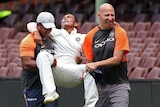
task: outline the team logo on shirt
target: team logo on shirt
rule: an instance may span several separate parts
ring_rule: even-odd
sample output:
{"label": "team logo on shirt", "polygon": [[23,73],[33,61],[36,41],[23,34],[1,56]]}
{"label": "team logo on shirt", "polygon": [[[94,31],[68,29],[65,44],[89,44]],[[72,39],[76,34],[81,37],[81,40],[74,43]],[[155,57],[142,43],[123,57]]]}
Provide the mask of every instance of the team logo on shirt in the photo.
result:
{"label": "team logo on shirt", "polygon": [[114,37],[114,31],[111,31],[109,35],[109,37]]}
{"label": "team logo on shirt", "polygon": [[80,37],[76,37],[75,39],[76,41],[80,41],[81,40]]}
{"label": "team logo on shirt", "polygon": [[[111,31],[109,34],[108,38],[106,38],[103,42],[102,40],[99,44],[99,40],[95,41],[95,48],[99,48],[103,47],[106,43],[111,42],[113,42],[115,40],[114,35],[114,31]],[[96,44],[96,42],[97,42],[97,43]]]}
{"label": "team logo on shirt", "polygon": [[97,44],[100,40],[99,38],[97,41],[96,39],[94,43]]}
{"label": "team logo on shirt", "polygon": [[105,38],[107,39],[97,44],[95,44],[95,48],[101,48],[102,47],[108,42],[114,41],[114,38]]}

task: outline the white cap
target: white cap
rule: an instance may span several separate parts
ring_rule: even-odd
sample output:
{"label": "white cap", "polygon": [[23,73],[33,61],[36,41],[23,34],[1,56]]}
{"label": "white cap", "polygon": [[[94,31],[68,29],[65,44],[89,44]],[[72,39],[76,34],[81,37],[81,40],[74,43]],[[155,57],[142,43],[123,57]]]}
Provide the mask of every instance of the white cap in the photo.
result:
{"label": "white cap", "polygon": [[55,23],[54,25],[55,21],[54,17],[51,13],[47,12],[43,12],[39,13],[39,15],[37,17],[36,22],[39,23],[40,23],[47,29],[55,27]]}

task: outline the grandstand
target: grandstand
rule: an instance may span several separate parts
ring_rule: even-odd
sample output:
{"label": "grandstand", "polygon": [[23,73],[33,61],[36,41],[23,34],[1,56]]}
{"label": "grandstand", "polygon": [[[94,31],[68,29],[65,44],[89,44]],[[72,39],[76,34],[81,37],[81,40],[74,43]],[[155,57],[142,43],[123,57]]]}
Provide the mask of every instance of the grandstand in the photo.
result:
{"label": "grandstand", "polygon": [[[95,3],[91,0],[87,0],[91,2],[80,2],[76,1],[70,3],[59,0],[55,1],[43,0],[16,0],[12,0],[7,2],[0,4],[0,10],[11,10],[12,14],[6,17],[1,20],[0,29],[1,34],[0,41],[0,48],[1,46],[0,54],[0,58],[2,59],[0,63],[0,67],[4,69],[8,72],[6,76],[10,77],[14,74],[13,77],[21,77],[16,69],[21,69],[21,62],[19,61],[18,63],[13,60],[17,59],[20,60],[18,50],[18,46],[20,42],[27,33],[26,27],[26,23],[31,22],[29,21],[34,21],[37,14],[42,11],[49,11],[53,13],[55,17],[57,27],[60,28],[60,21],[64,13],[68,11],[74,13],[77,17],[79,22],[78,31],[81,33],[86,33],[95,26],[98,24],[95,21]],[[145,70],[145,75],[141,75],[144,79],[147,78],[148,73],[152,70],[152,68],[156,67],[160,69],[160,61],[158,57],[160,52],[160,36],[159,38],[160,30],[160,24],[159,20],[160,8],[160,2],[155,0],[150,1],[144,0],[139,1],[133,0],[134,1],[122,0],[117,1],[115,0],[111,0],[111,4],[115,7],[116,13],[116,18],[119,23],[127,32],[130,45],[131,52],[127,56],[128,64],[128,68],[129,72],[128,75],[130,78],[130,74],[133,73],[136,67],[140,67]],[[133,64],[138,61],[137,57],[140,59],[138,64],[134,67]],[[1,76],[2,69],[0,69],[0,77],[3,77],[4,75]],[[14,62],[14,67],[9,68],[12,64]],[[155,59],[147,62],[147,59]],[[17,76],[16,73],[12,73],[17,71]],[[134,78],[139,78],[138,76]],[[155,78],[157,79],[157,75]]]}
{"label": "grandstand", "polygon": [[[61,0],[8,0],[5,2],[0,3],[0,10],[11,10],[12,14],[1,19],[0,26],[0,78],[21,79],[22,75],[22,65],[21,60],[19,56],[19,43],[26,35],[28,33],[26,29],[26,24],[31,21],[35,21],[35,18],[38,13],[42,11],[50,11],[55,16],[56,26],[60,29],[60,21],[64,13],[69,11],[73,13],[77,16],[79,24],[78,28],[78,32],[82,33],[86,33],[98,24],[95,21],[95,0],[69,0],[73,2],[68,3]],[[160,18],[160,0],[107,0],[115,7],[116,13],[116,21],[127,31],[130,48],[130,52],[127,56],[128,66],[128,75],[130,80],[135,80],[139,79],[148,81],[149,80],[159,80],[160,78]]]}

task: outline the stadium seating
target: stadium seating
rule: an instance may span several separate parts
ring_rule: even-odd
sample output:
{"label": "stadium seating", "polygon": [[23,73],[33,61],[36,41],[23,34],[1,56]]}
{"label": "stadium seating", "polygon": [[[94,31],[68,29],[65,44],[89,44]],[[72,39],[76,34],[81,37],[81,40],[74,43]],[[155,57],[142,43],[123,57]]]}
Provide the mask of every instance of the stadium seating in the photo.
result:
{"label": "stadium seating", "polygon": [[8,38],[13,38],[13,37],[16,32],[15,28],[11,27],[1,27],[0,30],[1,34],[0,32],[1,36],[1,37],[3,41]]}
{"label": "stadium seating", "polygon": [[7,77],[10,78],[21,78],[22,76],[22,67],[15,67],[13,70],[8,72]]}
{"label": "stadium seating", "polygon": [[145,31],[149,30],[151,26],[151,22],[147,22],[139,21],[141,22],[137,22],[134,27],[133,30],[137,32],[138,31]]}
{"label": "stadium seating", "polygon": [[129,71],[128,75],[130,75],[131,71],[132,73],[134,69],[140,65],[141,59],[142,58],[138,57],[134,56],[135,57],[132,57],[128,63],[128,73]]}
{"label": "stadium seating", "polygon": [[160,22],[158,21],[154,21],[151,26],[150,31],[151,34],[155,32],[160,31],[159,27],[160,29]]}
{"label": "stadium seating", "polygon": [[[133,38],[135,37],[136,33],[135,31],[131,30],[132,31],[127,31],[127,33],[128,39]],[[124,29],[125,29],[125,28],[124,27]],[[126,27],[126,29],[127,29],[127,28]]]}
{"label": "stadium seating", "polygon": [[132,31],[134,27],[134,22],[120,22],[120,25],[127,31]]}
{"label": "stadium seating", "polygon": [[0,70],[0,77],[3,78],[7,77],[7,76],[9,72],[9,68],[5,67],[1,67]]}
{"label": "stadium seating", "polygon": [[[116,13],[116,20],[127,32],[130,48],[130,52],[127,56],[128,66],[128,72],[129,78],[134,79],[134,78],[139,79],[145,78],[148,79],[152,79],[154,78],[159,79],[159,74],[155,70],[160,70],[160,58],[159,60],[160,54],[160,24],[159,20],[160,16],[159,17],[160,11],[160,4],[158,0],[147,2],[147,0],[143,0],[139,1],[135,0],[123,0],[119,1],[115,0],[110,0],[111,4],[115,7]],[[67,5],[62,1],[55,1],[55,2],[47,0],[20,0],[19,2],[13,1],[9,3],[4,4],[0,4],[0,9],[7,9],[13,10],[13,13],[9,16],[3,19],[0,25],[0,73],[7,70],[6,75],[4,72],[3,76],[7,75],[10,70],[9,63],[17,63],[18,68],[16,67],[17,71],[23,69],[22,68],[22,64],[19,55],[19,44],[22,39],[27,35],[26,24],[31,21],[34,21],[36,16],[39,12],[47,10],[53,13],[55,17],[55,24],[59,29],[61,24],[61,19],[64,13],[69,11],[73,13],[77,16],[79,23],[78,32],[82,33],[86,33],[98,24],[95,21],[95,15],[97,15],[95,12],[95,3],[84,4],[86,3],[78,3]],[[17,77],[21,78],[21,72],[19,73],[17,72]],[[14,77],[15,72],[9,74]],[[136,71],[140,70],[139,75]],[[85,58],[83,62],[84,63],[86,62]],[[145,71],[145,74],[142,73]],[[8,64],[8,69],[7,67]],[[152,72],[153,69],[153,74]]]}
{"label": "stadium seating", "polygon": [[29,32],[27,32],[17,32],[14,37],[15,40],[18,40],[19,44],[20,42],[28,33]]}
{"label": "stadium seating", "polygon": [[3,20],[3,23],[6,25],[4,26],[13,27],[16,22],[20,19],[20,15],[18,13],[14,13],[10,15]]}
{"label": "stadium seating", "polygon": [[146,79],[160,79],[160,69],[157,67],[153,67],[150,71],[146,76]]}
{"label": "stadium seating", "polygon": [[131,72],[130,76],[129,74],[129,79],[144,79],[145,78],[145,74],[146,70],[145,68],[137,67]]}

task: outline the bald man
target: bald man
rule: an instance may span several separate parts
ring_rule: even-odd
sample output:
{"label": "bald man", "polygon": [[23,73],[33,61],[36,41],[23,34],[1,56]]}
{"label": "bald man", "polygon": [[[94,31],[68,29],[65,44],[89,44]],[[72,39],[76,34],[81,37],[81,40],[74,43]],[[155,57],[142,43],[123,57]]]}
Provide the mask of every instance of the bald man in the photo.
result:
{"label": "bald man", "polygon": [[[89,63],[87,63],[86,68],[87,71],[94,75],[97,81],[97,86],[99,94],[99,99],[97,102],[96,107],[128,107],[129,101],[129,90],[131,90],[128,77],[127,76],[127,66],[126,55],[129,51],[129,45],[127,35],[125,30],[115,22],[115,11],[112,5],[107,3],[105,3],[100,6],[98,14],[98,17],[100,21],[100,25],[94,28],[86,35],[84,43],[84,52]],[[98,69],[103,73],[101,75],[91,71]]]}

